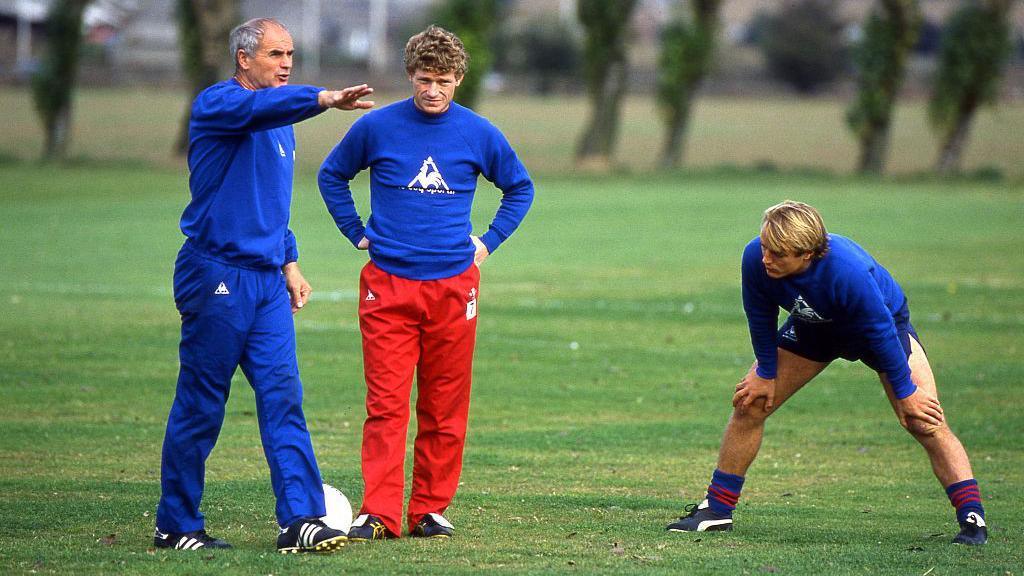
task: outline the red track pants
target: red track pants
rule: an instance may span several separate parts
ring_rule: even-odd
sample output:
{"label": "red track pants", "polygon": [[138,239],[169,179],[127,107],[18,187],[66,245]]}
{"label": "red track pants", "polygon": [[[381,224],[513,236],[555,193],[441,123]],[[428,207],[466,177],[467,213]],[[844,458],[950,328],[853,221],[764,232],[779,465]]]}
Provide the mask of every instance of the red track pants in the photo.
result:
{"label": "red track pants", "polygon": [[430,281],[410,280],[386,273],[370,261],[361,272],[359,315],[363,344],[367,418],[363,428],[362,465],[365,494],[360,513],[378,515],[394,535],[400,535],[404,487],[404,462],[413,371],[417,376],[418,398],[416,406],[418,429],[414,446],[413,484],[407,514],[409,529],[426,513],[444,513],[456,492],[461,471],[469,407],[480,269],[474,265],[455,277]]}

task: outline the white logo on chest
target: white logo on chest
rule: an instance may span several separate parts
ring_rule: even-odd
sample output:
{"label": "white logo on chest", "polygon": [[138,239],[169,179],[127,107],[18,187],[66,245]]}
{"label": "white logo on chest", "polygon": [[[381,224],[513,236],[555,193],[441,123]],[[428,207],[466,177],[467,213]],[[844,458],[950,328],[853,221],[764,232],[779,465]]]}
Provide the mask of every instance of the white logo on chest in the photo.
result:
{"label": "white logo on chest", "polygon": [[407,186],[408,189],[424,192],[439,192],[453,194],[443,177],[432,157],[428,156],[424,161],[417,175],[411,180]]}
{"label": "white logo on chest", "polygon": [[790,310],[790,314],[796,318],[809,323],[823,323],[832,321],[823,317],[817,312],[803,299],[802,295],[798,295],[794,302],[792,309]]}

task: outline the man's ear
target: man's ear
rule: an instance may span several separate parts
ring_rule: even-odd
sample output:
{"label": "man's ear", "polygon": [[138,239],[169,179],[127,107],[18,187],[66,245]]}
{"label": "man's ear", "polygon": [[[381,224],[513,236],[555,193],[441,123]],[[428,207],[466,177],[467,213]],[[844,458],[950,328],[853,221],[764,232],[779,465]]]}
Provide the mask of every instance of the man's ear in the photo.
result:
{"label": "man's ear", "polygon": [[460,86],[464,78],[464,75],[460,76],[457,76],[455,80],[455,85],[456,87]]}
{"label": "man's ear", "polygon": [[245,51],[241,49],[239,49],[236,54],[236,61],[238,69],[246,70],[250,69],[249,58]]}

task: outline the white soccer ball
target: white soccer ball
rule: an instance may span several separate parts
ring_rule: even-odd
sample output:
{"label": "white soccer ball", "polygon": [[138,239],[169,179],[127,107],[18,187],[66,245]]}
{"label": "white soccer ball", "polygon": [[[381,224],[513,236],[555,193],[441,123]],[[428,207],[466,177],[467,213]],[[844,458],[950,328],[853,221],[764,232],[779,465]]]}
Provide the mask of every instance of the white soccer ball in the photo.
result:
{"label": "white soccer ball", "polygon": [[351,505],[346,496],[339,490],[328,484],[323,485],[326,510],[326,515],[321,518],[324,523],[331,528],[348,532],[351,526],[353,515]]}

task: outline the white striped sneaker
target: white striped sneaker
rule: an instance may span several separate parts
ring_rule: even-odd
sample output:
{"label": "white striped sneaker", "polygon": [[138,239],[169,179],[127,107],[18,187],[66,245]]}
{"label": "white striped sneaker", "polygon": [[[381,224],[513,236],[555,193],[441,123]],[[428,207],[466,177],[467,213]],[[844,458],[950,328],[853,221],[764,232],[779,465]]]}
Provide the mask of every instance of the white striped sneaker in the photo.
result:
{"label": "white striped sneaker", "polygon": [[345,532],[328,527],[323,521],[317,518],[299,519],[286,528],[282,528],[277,541],[278,551],[283,554],[303,552],[331,552],[340,548],[345,544],[347,537]]}
{"label": "white striped sneaker", "polygon": [[185,550],[195,550],[203,548],[220,549],[226,549],[233,547],[225,541],[208,535],[204,529],[183,533],[164,533],[156,528],[154,536],[154,547],[159,548]]}
{"label": "white striped sneaker", "polygon": [[685,506],[686,515],[681,517],[675,522],[667,526],[667,531],[675,532],[731,531],[733,527],[733,520],[731,516],[719,516],[711,510],[707,498],[698,505],[692,504]]}

